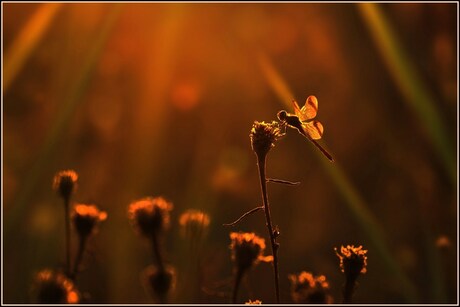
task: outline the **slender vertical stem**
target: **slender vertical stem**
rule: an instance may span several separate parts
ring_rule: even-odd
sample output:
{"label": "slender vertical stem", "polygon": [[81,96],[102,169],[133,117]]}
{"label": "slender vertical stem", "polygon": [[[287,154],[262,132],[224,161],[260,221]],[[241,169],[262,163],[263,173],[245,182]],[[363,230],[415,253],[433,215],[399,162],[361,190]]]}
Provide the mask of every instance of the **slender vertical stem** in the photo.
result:
{"label": "slender vertical stem", "polygon": [[154,256],[154,260],[156,263],[158,267],[159,271],[164,271],[164,266],[163,262],[159,245],[158,240],[157,234],[155,232],[152,236],[152,244]]}
{"label": "slender vertical stem", "polygon": [[279,305],[280,302],[279,285],[278,260],[278,244],[275,237],[271,220],[270,209],[268,199],[267,189],[266,184],[265,167],[266,163],[266,155],[262,156],[257,155],[259,174],[263,200],[264,212],[265,210],[266,224],[268,229],[273,257],[273,262],[275,282],[276,297],[276,301]]}
{"label": "slender vertical stem", "polygon": [[70,218],[69,213],[70,199],[68,198],[64,198],[65,216],[65,239],[66,259],[66,275],[70,277],[71,271],[71,244],[70,223]]}
{"label": "slender vertical stem", "polygon": [[244,270],[238,268],[236,273],[234,286],[233,291],[232,300],[232,304],[236,304],[238,291],[241,280],[243,276]]}
{"label": "slender vertical stem", "polygon": [[343,302],[344,304],[348,304],[352,302],[352,298],[354,291],[355,285],[355,281],[347,279],[343,290]]}
{"label": "slender vertical stem", "polygon": [[85,237],[80,237],[79,242],[79,246],[77,256],[74,265],[73,270],[70,276],[71,280],[75,280],[78,273],[79,273],[79,269],[81,262],[82,261],[86,245],[87,240],[87,236],[83,236]]}

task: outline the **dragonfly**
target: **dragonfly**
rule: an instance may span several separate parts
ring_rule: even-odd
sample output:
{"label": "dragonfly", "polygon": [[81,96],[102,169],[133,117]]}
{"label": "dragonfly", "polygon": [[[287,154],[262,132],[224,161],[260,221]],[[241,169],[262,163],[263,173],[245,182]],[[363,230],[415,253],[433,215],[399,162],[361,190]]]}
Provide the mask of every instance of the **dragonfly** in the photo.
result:
{"label": "dragonfly", "polygon": [[333,163],[333,157],[315,140],[321,139],[324,129],[321,123],[315,119],[318,109],[318,101],[315,96],[311,95],[306,100],[305,104],[301,109],[295,100],[292,101],[294,107],[295,115],[282,110],[276,114],[282,125],[291,127],[297,130],[301,134],[309,140]]}

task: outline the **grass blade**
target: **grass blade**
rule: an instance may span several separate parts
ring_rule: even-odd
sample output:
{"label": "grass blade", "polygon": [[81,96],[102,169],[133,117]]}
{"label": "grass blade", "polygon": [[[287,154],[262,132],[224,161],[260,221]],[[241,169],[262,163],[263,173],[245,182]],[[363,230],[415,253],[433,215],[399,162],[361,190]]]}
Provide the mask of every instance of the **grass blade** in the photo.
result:
{"label": "grass blade", "polygon": [[30,55],[38,44],[53,20],[62,4],[63,3],[45,3],[40,6],[32,17],[23,28],[16,39],[13,42],[11,46],[6,52],[4,61],[3,76],[3,87],[4,93],[8,91],[9,87],[26,62]]}
{"label": "grass blade", "polygon": [[360,12],[371,33],[372,37],[377,45],[381,55],[397,85],[408,103],[421,122],[421,126],[425,128],[428,135],[450,179],[452,184],[456,186],[457,179],[456,168],[456,160],[452,145],[433,98],[417,75],[415,68],[410,59],[398,41],[394,31],[386,19],[378,4],[372,3],[359,3],[358,6]]}
{"label": "grass blade", "polygon": [[73,114],[75,109],[85,93],[94,69],[102,51],[119,12],[119,5],[114,5],[112,9],[107,15],[104,23],[99,34],[93,44],[72,87],[69,91],[69,96],[62,98],[63,103],[51,128],[48,133],[36,160],[27,175],[8,214],[8,216],[5,220],[5,237],[10,232],[13,225],[17,225],[17,220],[22,214],[26,208],[41,176],[51,159],[50,158],[56,150],[58,142],[66,128]]}

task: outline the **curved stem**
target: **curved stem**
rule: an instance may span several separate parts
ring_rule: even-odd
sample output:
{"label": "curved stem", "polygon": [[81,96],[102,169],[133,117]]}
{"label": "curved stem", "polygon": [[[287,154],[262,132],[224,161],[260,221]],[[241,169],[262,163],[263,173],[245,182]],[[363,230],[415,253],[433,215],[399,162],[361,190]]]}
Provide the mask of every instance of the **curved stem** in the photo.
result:
{"label": "curved stem", "polygon": [[275,282],[276,300],[278,304],[280,303],[279,284],[278,261],[278,257],[277,253],[278,249],[278,243],[276,242],[275,233],[274,235],[271,219],[266,183],[267,182],[265,174],[266,156],[259,157],[257,154],[258,166],[259,174],[263,200],[264,212],[265,210],[266,224],[268,229],[273,257],[273,262]]}
{"label": "curved stem", "polygon": [[82,261],[85,249],[87,239],[86,235],[85,237],[80,237],[79,246],[77,256],[72,273],[70,274],[70,278],[75,281],[76,277],[79,272],[79,268]]}
{"label": "curved stem", "polygon": [[232,304],[236,304],[238,291],[241,280],[243,276],[243,270],[239,269],[237,269],[233,291],[232,300]]}
{"label": "curved stem", "polygon": [[231,223],[223,224],[223,226],[233,226],[237,224],[239,222],[244,218],[249,215],[259,210],[265,209],[263,208],[265,207],[261,206],[252,209],[245,213],[239,218],[235,221]]}

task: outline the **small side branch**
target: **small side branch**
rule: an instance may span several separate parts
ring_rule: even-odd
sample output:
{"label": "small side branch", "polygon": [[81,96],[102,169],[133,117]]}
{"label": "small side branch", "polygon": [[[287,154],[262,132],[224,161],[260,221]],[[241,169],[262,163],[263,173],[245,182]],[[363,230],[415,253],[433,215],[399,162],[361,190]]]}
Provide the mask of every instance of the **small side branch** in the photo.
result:
{"label": "small side branch", "polygon": [[233,226],[235,225],[239,222],[244,218],[249,215],[259,210],[263,210],[264,208],[263,206],[259,206],[259,207],[254,208],[249,211],[245,213],[239,218],[235,221],[231,223],[225,224],[222,225],[226,226]]}
{"label": "small side branch", "polygon": [[289,185],[298,185],[301,183],[299,182],[293,182],[285,180],[277,179],[267,178],[266,181],[267,182],[282,184]]}

